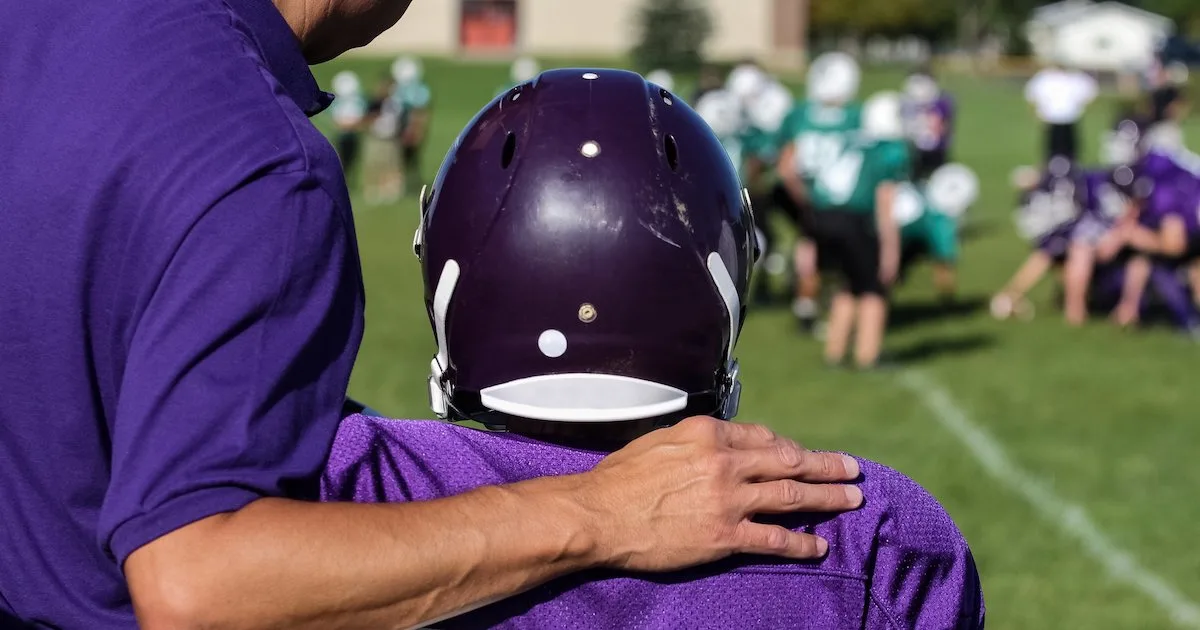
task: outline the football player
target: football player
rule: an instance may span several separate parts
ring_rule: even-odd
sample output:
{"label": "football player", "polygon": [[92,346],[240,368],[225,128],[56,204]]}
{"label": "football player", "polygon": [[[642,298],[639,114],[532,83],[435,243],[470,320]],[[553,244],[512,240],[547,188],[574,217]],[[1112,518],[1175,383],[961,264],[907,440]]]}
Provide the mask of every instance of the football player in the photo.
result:
{"label": "football player", "polygon": [[1001,320],[1015,315],[1025,320],[1034,317],[1034,307],[1026,296],[1050,270],[1061,266],[1064,319],[1069,325],[1081,325],[1086,319],[1091,301],[1108,299],[1114,274],[1120,274],[1120,262],[1113,260],[1117,248],[1103,246],[1106,236],[1126,210],[1127,200],[1122,191],[1129,182],[1129,169],[1118,166],[1084,170],[1058,155],[1049,162],[1044,174],[1025,166],[1014,173],[1013,182],[1021,197],[1016,217],[1019,232],[1034,244],[1034,249],[1005,286],[991,301],[992,315]]}
{"label": "football player", "polygon": [[1194,337],[1200,337],[1200,314],[1189,294],[1186,277],[1188,269],[1200,256],[1200,175],[1190,167],[1187,153],[1155,147],[1151,138],[1150,144],[1142,143],[1144,151],[1132,168],[1133,182],[1132,189],[1136,205],[1130,219],[1120,223],[1105,240],[1104,247],[1109,252],[1125,247],[1132,255],[1126,266],[1120,301],[1112,315],[1119,325],[1128,326],[1139,322],[1146,286],[1152,283],[1154,291],[1168,308],[1177,327]]}
{"label": "football player", "polygon": [[[341,424],[323,477],[322,494],[326,501],[401,502],[432,500],[489,485],[587,471],[605,464],[606,452],[693,414],[713,414],[727,420],[737,414],[741,387],[735,354],[755,254],[752,208],[718,139],[694,111],[633,72],[559,69],[490,103],[453,144],[429,193],[421,195],[422,221],[413,240],[425,281],[425,300],[437,346],[428,387],[433,409],[442,418],[479,421],[493,432],[448,423],[351,416]],[[807,629],[981,628],[985,617],[978,576],[967,543],[937,501],[907,477],[876,463],[861,461],[864,507],[839,516],[763,515],[761,521],[828,537],[829,553],[822,560],[802,563],[742,555],[690,571],[659,575],[602,570],[575,574],[434,625],[440,628]]]}
{"label": "football player", "polygon": [[952,301],[957,291],[956,266],[960,249],[959,236],[962,217],[978,197],[978,178],[968,167],[957,163],[945,165],[935,170],[925,184],[905,183],[898,188],[893,209],[894,218],[901,231],[902,250],[899,277],[904,278],[912,264],[923,258],[929,258],[932,264],[935,288],[943,301]]}
{"label": "football player", "polygon": [[780,177],[794,199],[807,201],[813,209],[811,231],[815,236],[822,267],[839,271],[844,280],[832,299],[826,333],[824,358],[828,365],[840,365],[845,358],[852,331],[855,337],[854,362],[860,370],[877,367],[886,325],[888,291],[900,268],[900,234],[892,212],[897,185],[911,178],[911,155],[903,134],[900,96],[891,92],[873,95],[862,109],[862,131],[851,135],[833,134],[815,136],[819,142],[830,142],[820,150],[783,151],[779,166]]}
{"label": "football player", "polygon": [[[781,149],[779,172],[781,181],[793,180],[805,189],[811,189],[819,169],[835,160],[856,137],[861,123],[861,105],[855,101],[859,87],[861,72],[857,62],[849,55],[835,52],[821,55],[814,60],[807,73],[807,98],[796,106],[781,126],[779,142]],[[798,278],[793,311],[803,329],[812,331],[818,317],[817,298],[820,289],[817,249],[813,241],[812,209],[806,196],[790,185],[785,195],[779,195],[778,203],[794,220],[802,237],[797,243],[794,254],[794,267]]]}
{"label": "football player", "polygon": [[914,178],[919,181],[925,180],[937,169],[948,162],[953,137],[955,110],[953,99],[943,91],[930,72],[920,71],[909,76],[904,85],[904,115],[907,133],[916,150],[914,170]]}
{"label": "football player", "polygon": [[[401,194],[406,195],[408,190],[418,190],[421,184],[420,158],[429,127],[431,95],[431,90],[423,80],[423,67],[419,59],[409,56],[402,56],[393,63],[392,70],[395,86],[392,97],[395,102],[396,110],[400,112],[398,136],[402,177]],[[410,182],[415,183],[417,187],[409,187]]]}
{"label": "football player", "polygon": [[[708,91],[696,104],[696,110],[710,125],[721,141],[738,171],[743,184],[749,191],[757,213],[756,220],[763,249],[769,261],[772,256],[780,258],[780,254],[771,252],[770,248],[777,243],[769,215],[776,208],[771,187],[774,166],[778,157],[778,130],[793,104],[793,98],[789,90],[778,82],[770,81],[761,87],[757,94],[741,95],[727,89]],[[755,276],[756,287],[753,292],[756,300],[763,302],[771,301],[765,273]],[[769,264],[765,267],[774,275],[783,271],[784,264],[773,266]]]}
{"label": "football player", "polygon": [[331,107],[331,115],[337,131],[335,145],[345,173],[350,174],[357,160],[362,130],[367,108],[367,102],[362,92],[361,81],[353,71],[342,71],[333,76],[332,85],[335,100]]}

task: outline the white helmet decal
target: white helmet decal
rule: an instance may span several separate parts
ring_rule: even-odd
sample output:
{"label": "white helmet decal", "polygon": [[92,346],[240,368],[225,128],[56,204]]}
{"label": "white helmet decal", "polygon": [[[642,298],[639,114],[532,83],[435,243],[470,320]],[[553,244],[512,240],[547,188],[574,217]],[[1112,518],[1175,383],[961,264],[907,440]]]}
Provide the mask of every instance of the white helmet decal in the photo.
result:
{"label": "white helmet decal", "polygon": [[926,189],[926,194],[932,206],[942,214],[955,218],[960,218],[977,199],[979,192],[979,180],[975,173],[967,166],[955,162],[940,167],[931,174]]}
{"label": "white helmet decal", "polygon": [[823,104],[842,104],[854,99],[857,95],[861,76],[859,65],[850,55],[839,52],[821,54],[811,64],[807,74],[807,87],[809,98]]}
{"label": "white helmet decal", "polygon": [[866,101],[863,107],[863,134],[873,139],[888,140],[900,139],[904,137],[904,127],[902,115],[902,102],[898,93],[892,92],[881,92],[873,95]]}

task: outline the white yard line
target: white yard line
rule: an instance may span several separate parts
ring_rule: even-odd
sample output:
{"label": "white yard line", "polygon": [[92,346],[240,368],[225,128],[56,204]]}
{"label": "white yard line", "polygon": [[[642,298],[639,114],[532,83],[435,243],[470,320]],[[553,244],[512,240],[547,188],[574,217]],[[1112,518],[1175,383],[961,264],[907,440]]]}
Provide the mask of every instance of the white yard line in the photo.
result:
{"label": "white yard line", "polygon": [[1200,605],[1190,600],[1171,584],[1142,564],[1133,554],[1119,546],[1095,524],[1083,507],[1056,494],[1049,483],[1024,469],[1010,459],[999,442],[975,422],[954,400],[947,390],[933,379],[919,371],[907,370],[900,374],[899,381],[905,388],[916,394],[943,428],[955,436],[970,452],[987,473],[1000,483],[1026,500],[1042,518],[1056,526],[1064,533],[1079,542],[1088,556],[1103,567],[1114,580],[1148,597],[1180,627],[1200,629]]}

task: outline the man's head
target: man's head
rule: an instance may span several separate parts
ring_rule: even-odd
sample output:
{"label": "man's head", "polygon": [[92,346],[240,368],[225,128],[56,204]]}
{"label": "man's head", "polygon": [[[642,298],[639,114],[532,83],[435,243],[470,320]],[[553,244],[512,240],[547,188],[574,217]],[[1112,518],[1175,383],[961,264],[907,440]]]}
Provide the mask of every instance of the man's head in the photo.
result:
{"label": "man's head", "polygon": [[741,110],[739,101],[736,96],[724,89],[716,89],[708,92],[697,101],[695,108],[697,113],[710,127],[717,136],[722,139],[730,138],[739,133],[743,127]]}
{"label": "man's head", "polygon": [[829,52],[821,55],[814,59],[808,70],[806,80],[808,95],[810,99],[824,105],[836,106],[844,104],[852,100],[857,96],[861,75],[858,63],[849,54],[838,52]]}
{"label": "man's head", "polygon": [[309,63],[314,64],[325,62],[353,48],[364,46],[393,25],[403,16],[412,0],[273,0],[274,4],[288,23],[300,42],[302,50]]}
{"label": "man's head", "polygon": [[429,386],[433,406],[438,415],[538,433],[570,433],[570,425],[590,425],[594,434],[609,435],[601,426],[649,428],[701,413],[730,418],[736,411],[739,387],[733,349],[742,324],[756,241],[748,199],[720,142],[697,112],[635,73],[615,70],[562,69],[550,71],[501,95],[474,118],[450,150],[431,189],[422,196],[422,222],[413,242],[422,262],[428,310],[438,346]]}
{"label": "man's head", "polygon": [[771,78],[760,66],[752,62],[744,62],[733,68],[726,79],[725,84],[725,89],[736,97],[743,105],[751,100],[771,83]]}

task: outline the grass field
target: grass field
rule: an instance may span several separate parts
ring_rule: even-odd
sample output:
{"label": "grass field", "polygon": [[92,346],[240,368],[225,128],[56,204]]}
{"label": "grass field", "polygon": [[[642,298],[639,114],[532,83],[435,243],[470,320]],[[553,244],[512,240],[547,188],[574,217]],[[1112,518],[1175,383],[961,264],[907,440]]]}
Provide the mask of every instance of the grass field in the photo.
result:
{"label": "grass field", "polygon": [[[1200,544],[1200,463],[1194,454],[1200,443],[1200,350],[1163,329],[1124,334],[1099,321],[1079,330],[1066,329],[1055,315],[1048,286],[1034,293],[1040,317],[1029,323],[995,322],[986,313],[986,297],[1004,282],[1028,251],[1012,229],[1009,172],[1037,155],[1038,134],[1016,82],[948,77],[944,81],[961,105],[956,157],[978,171],[984,193],[974,213],[978,234],[966,244],[961,269],[961,294],[971,309],[937,315],[926,271],[919,268],[899,294],[889,345],[906,366],[895,374],[863,375],[821,369],[817,342],[797,336],[786,308],[753,312],[738,349],[745,381],[741,419],[761,421],[816,448],[845,450],[886,463],[916,479],[942,501],[973,545],[984,585],[991,629],[1088,629],[1200,627]],[[352,383],[352,395],[395,417],[428,417],[424,380],[435,347],[421,301],[421,281],[409,247],[418,212],[412,198],[395,207],[356,206],[356,218],[368,294],[367,332]],[[429,179],[460,127],[507,81],[506,64],[455,64],[430,60],[425,70],[435,98],[432,138],[423,162]],[[368,87],[387,62],[358,59],[315,68],[323,86],[337,69],[358,69]],[[1102,102],[1089,114],[1084,150],[1095,156],[1099,132],[1111,121],[1112,103]],[[878,71],[866,77],[866,89],[897,86],[899,74]]]}

